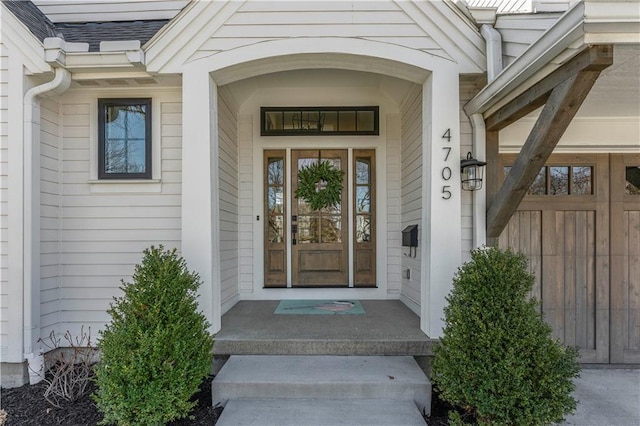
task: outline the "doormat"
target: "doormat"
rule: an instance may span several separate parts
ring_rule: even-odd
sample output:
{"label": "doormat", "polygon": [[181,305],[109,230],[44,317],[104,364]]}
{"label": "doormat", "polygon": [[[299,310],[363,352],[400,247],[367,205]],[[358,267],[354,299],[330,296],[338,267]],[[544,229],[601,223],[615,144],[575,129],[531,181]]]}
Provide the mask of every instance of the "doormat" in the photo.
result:
{"label": "doormat", "polygon": [[274,313],[276,314],[317,315],[365,315],[365,310],[359,300],[281,300]]}

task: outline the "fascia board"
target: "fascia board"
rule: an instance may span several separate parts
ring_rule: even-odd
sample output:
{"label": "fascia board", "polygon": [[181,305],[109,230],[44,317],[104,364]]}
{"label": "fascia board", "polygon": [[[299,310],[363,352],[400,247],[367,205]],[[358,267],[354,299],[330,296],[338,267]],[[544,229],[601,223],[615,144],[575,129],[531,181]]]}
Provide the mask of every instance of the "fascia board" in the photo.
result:
{"label": "fascia board", "polygon": [[592,44],[640,43],[640,6],[637,2],[621,1],[589,1],[585,3],[585,43]]}
{"label": "fascia board", "polygon": [[[576,54],[581,50],[579,46],[584,45],[584,2],[576,4],[551,27],[517,59],[502,71],[499,75],[463,107],[468,116],[478,113],[484,113],[498,104],[508,102],[507,97],[515,97],[518,90],[522,92],[549,73],[555,68],[548,66],[552,60],[562,54],[568,49],[572,49]],[[539,72],[544,69],[544,73]]]}
{"label": "fascia board", "polygon": [[93,70],[100,69],[120,69],[127,68],[133,70],[144,70],[144,56],[142,51],[122,51],[120,52],[101,52],[73,53],[67,52],[64,57],[65,58],[64,67],[75,73],[80,72],[84,69],[89,69]]}
{"label": "fascia board", "polygon": [[24,63],[28,73],[35,74],[49,72],[53,69],[44,60],[44,49],[42,44],[21,21],[16,18],[4,5],[0,3],[0,16],[2,36],[2,42],[11,48],[15,49],[15,51],[20,52],[24,59]]}
{"label": "fascia board", "polygon": [[460,73],[481,73],[486,71],[485,42],[478,30],[471,27],[467,19],[464,19],[446,3],[442,1],[436,1],[420,2],[396,0],[398,6],[414,19],[417,24],[449,55],[460,65]]}
{"label": "fascia board", "polygon": [[162,33],[148,42],[144,47],[147,59],[147,68],[150,72],[177,73],[193,53],[245,3],[244,1],[230,0],[213,1],[201,1],[190,4],[189,9],[175,18]]}

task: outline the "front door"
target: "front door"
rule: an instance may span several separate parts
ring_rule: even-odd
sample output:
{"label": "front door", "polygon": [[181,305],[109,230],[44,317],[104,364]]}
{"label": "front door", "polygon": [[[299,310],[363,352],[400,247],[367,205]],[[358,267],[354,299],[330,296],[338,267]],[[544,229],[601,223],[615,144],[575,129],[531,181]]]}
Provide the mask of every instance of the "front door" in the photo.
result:
{"label": "front door", "polygon": [[[346,183],[347,179],[347,150],[293,150],[291,154],[291,195],[292,257],[292,285],[305,287],[326,286],[348,286],[348,216]],[[301,169],[324,161],[329,162],[334,169],[343,171],[343,175],[340,202],[335,205],[314,210],[308,201],[295,195],[299,185],[298,174]],[[325,190],[318,181],[318,191]]]}
{"label": "front door", "polygon": [[[294,150],[265,150],[264,155],[264,238],[264,287],[376,287],[375,188],[375,151],[371,149]],[[314,209],[308,199],[295,196],[300,185],[299,170],[327,161],[333,169],[343,172],[336,204]],[[321,180],[315,183],[318,191],[324,191],[329,185]]]}

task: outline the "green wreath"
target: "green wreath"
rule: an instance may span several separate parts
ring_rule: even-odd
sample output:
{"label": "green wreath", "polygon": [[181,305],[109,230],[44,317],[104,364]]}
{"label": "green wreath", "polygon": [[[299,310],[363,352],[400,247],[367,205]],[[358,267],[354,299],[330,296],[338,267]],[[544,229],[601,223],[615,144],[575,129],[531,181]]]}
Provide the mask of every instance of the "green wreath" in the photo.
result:
{"label": "green wreath", "polygon": [[344,171],[337,169],[328,161],[321,161],[311,165],[303,167],[298,171],[298,187],[295,193],[296,198],[300,198],[307,202],[313,210],[319,210],[323,208],[335,206],[341,202],[341,197],[343,177]]}

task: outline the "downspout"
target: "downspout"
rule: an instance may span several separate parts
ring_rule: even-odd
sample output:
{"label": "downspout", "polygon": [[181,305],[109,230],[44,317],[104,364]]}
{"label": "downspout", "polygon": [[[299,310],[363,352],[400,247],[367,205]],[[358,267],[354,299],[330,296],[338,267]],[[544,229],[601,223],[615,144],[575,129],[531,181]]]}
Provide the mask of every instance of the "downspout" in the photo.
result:
{"label": "downspout", "polygon": [[[490,83],[502,70],[502,42],[500,33],[490,24],[484,23],[481,27],[480,31],[486,42],[487,78]],[[475,249],[486,244],[486,213],[487,209],[486,200],[486,181],[481,190],[473,191],[473,245]],[[479,113],[475,113],[470,116],[470,120],[472,127],[472,149],[474,158],[486,160],[486,128],[483,115]],[[495,23],[495,14],[492,21]]]}
{"label": "downspout", "polygon": [[27,360],[30,384],[35,384],[41,381],[44,375],[43,365],[44,361],[42,352],[40,348],[35,348],[40,332],[40,259],[40,154],[40,103],[38,97],[48,93],[59,94],[67,90],[71,83],[71,74],[67,69],[57,67],[55,71],[55,76],[51,81],[29,89],[25,94],[23,100],[24,128],[23,126],[24,198],[23,223],[24,247],[23,256],[24,268],[23,303],[23,356]]}

